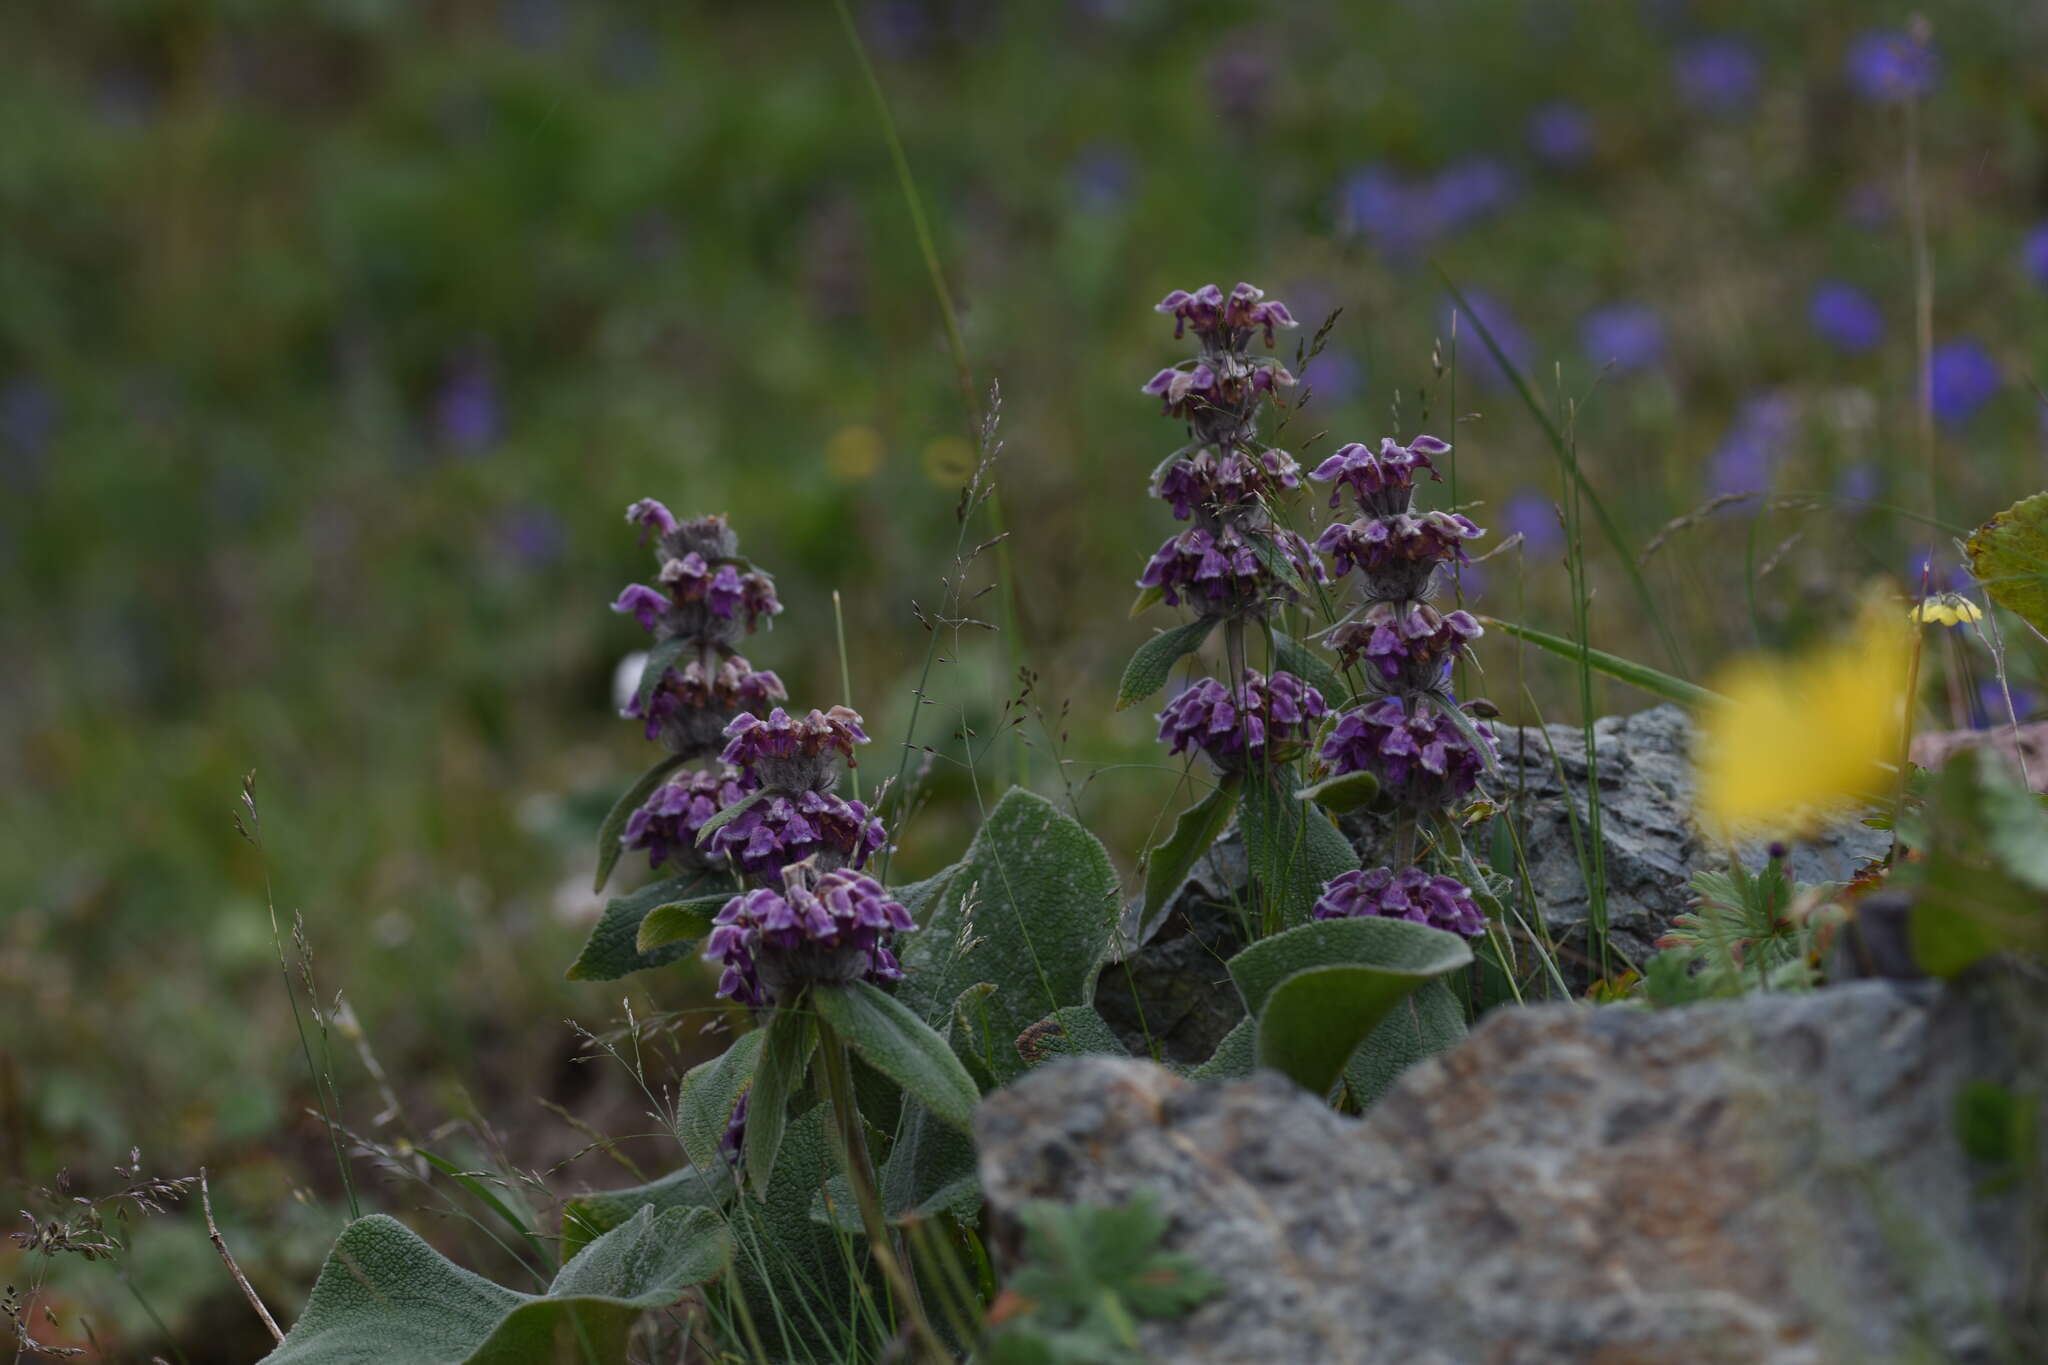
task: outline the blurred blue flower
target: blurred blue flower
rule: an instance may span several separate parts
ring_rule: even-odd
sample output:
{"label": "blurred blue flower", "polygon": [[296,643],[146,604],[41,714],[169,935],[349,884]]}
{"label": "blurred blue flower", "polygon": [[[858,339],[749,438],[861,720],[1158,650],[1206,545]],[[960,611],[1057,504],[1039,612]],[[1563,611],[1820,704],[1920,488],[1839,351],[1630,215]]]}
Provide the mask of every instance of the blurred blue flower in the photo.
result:
{"label": "blurred blue flower", "polygon": [[1953,425],[1966,422],[1994,397],[2003,383],[1998,363],[1981,343],[1971,338],[1957,338],[1935,347],[1928,361],[1928,379],[1934,415],[1944,423]]}
{"label": "blurred blue flower", "polygon": [[1969,592],[1975,585],[1967,569],[1955,563],[1945,565],[1938,561],[1931,550],[1922,548],[1914,551],[1908,556],[1905,579],[1907,592],[1916,596],[1924,592]]}
{"label": "blurred blue flower", "polygon": [[505,553],[521,567],[532,568],[544,567],[558,559],[566,546],[567,531],[559,515],[547,506],[529,503],[513,506],[500,515],[496,528],[497,538]]}
{"label": "blurred blue flower", "polygon": [[458,358],[451,367],[434,403],[434,421],[442,443],[462,454],[479,454],[496,443],[500,432],[501,410],[497,387],[489,365],[481,354],[473,351]]}
{"label": "blurred blue flower", "polygon": [[1653,308],[1637,302],[1623,301],[1594,310],[1582,320],[1580,330],[1581,343],[1588,359],[1595,367],[1611,366],[1618,372],[1640,371],[1656,366],[1662,358],[1665,336],[1664,324]]}
{"label": "blurred blue flower", "polygon": [[2022,251],[2022,264],[2027,275],[2038,286],[2048,290],[2048,221],[2035,226],[2026,237]]}
{"label": "blurred blue flower", "polygon": [[1537,108],[1529,117],[1525,131],[1527,145],[1539,159],[1553,166],[1568,167],[1580,165],[1591,156],[1594,144],[1594,126],[1592,118],[1583,109],[1567,101],[1552,101]]}
{"label": "blurred blue flower", "polygon": [[[1483,290],[1469,287],[1464,292],[1471,314],[1457,319],[1457,357],[1460,368],[1475,375],[1484,387],[1506,386],[1507,376],[1473,323],[1474,319],[1483,326],[1516,369],[1526,373],[1530,363],[1531,349],[1527,337],[1503,303]],[[1455,301],[1446,299],[1440,311],[1440,336],[1448,348],[1452,336],[1453,314],[1458,311]]]}
{"label": "blurred blue flower", "polygon": [[1843,469],[1837,478],[1836,497],[1851,503],[1866,503],[1875,501],[1881,492],[1883,485],[1882,473],[1874,462],[1865,460],[1853,463]]}
{"label": "blurred blue flower", "polygon": [[1798,415],[1796,403],[1785,394],[1769,393],[1747,399],[1738,410],[1733,423],[1708,461],[1709,490],[1716,496],[1764,491],[1774,469],[1795,432]]}
{"label": "blurred blue flower", "polygon": [[1340,186],[1338,211],[1341,229],[1364,237],[1389,256],[1402,257],[1497,212],[1511,202],[1521,188],[1513,171],[1495,157],[1475,156],[1454,161],[1431,176],[1410,180],[1379,164],[1370,165],[1357,170]]}
{"label": "blurred blue flower", "polygon": [[48,387],[33,377],[19,374],[0,386],[0,455],[0,471],[9,483],[19,487],[29,487],[39,480],[58,421],[59,412],[56,397]]}
{"label": "blurred blue flower", "polygon": [[1970,722],[1973,729],[1991,729],[2010,724],[2016,716],[2020,723],[2026,723],[2040,705],[2040,698],[2033,690],[2020,686],[2012,686],[2010,690],[2010,711],[2007,702],[2006,690],[1996,678],[1980,681],[1972,699]]}
{"label": "blurred blue flower", "polygon": [[1434,218],[1436,235],[1447,235],[1502,209],[1514,198],[1519,188],[1513,172],[1497,158],[1474,156],[1461,159],[1444,168],[1428,183],[1424,191],[1424,203]]}
{"label": "blurred blue flower", "polygon": [[1815,333],[1831,345],[1844,352],[1859,353],[1874,349],[1881,343],[1884,333],[1883,316],[1875,301],[1863,291],[1842,281],[1828,280],[1818,285],[1811,296],[1808,312],[1809,322]]}
{"label": "blurred blue flower", "polygon": [[1875,102],[1895,102],[1926,95],[1934,89],[1940,76],[1940,58],[1929,43],[1906,31],[1870,30],[1858,36],[1849,47],[1845,63],[1848,80],[1860,95]]}
{"label": "blurred blue flower", "polygon": [[1069,167],[1068,181],[1079,207],[1089,212],[1108,213],[1120,208],[1129,200],[1136,178],[1136,162],[1127,149],[1108,143],[1095,143],[1081,151]]}
{"label": "blurred blue flower", "polygon": [[1729,114],[1742,111],[1754,102],[1761,88],[1762,68],[1760,60],[1747,42],[1731,37],[1713,37],[1695,40],[1676,53],[1673,64],[1673,78],[1680,98],[1693,109],[1710,114]]}
{"label": "blurred blue flower", "polygon": [[1457,567],[1453,576],[1457,584],[1457,599],[1467,603],[1483,596],[1488,583],[1487,571],[1481,566],[1476,564],[1466,564]]}
{"label": "blurred blue flower", "polygon": [[1540,490],[1525,487],[1514,492],[1502,506],[1500,522],[1505,534],[1521,534],[1526,554],[1538,557],[1548,557],[1561,551],[1564,545],[1564,533],[1554,501]]}
{"label": "blurred blue flower", "polygon": [[1359,395],[1364,389],[1365,376],[1363,366],[1349,349],[1333,344],[1326,344],[1325,348],[1311,361],[1301,377],[1303,383],[1313,391],[1314,401],[1326,404],[1341,404]]}

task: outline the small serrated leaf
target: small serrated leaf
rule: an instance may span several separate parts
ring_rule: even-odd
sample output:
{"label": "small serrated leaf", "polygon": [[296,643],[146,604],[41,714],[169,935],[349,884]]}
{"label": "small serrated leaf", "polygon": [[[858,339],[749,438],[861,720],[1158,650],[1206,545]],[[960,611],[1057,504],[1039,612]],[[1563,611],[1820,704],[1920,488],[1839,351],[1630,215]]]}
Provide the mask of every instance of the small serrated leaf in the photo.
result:
{"label": "small serrated leaf", "polygon": [[1192,870],[1228,824],[1237,807],[1243,777],[1238,773],[1225,776],[1201,801],[1180,813],[1171,836],[1147,854],[1142,922],[1147,925],[1186,880]]}
{"label": "small serrated leaf", "polygon": [[1294,793],[1297,799],[1312,802],[1333,814],[1343,814],[1367,806],[1377,798],[1380,788],[1376,775],[1366,771],[1358,771],[1330,778],[1300,789]]}
{"label": "small serrated leaf", "polygon": [[1164,597],[1163,587],[1144,587],[1135,599],[1128,615],[1134,619],[1162,601]]}
{"label": "small serrated leaf", "polygon": [[726,884],[722,876],[700,873],[667,878],[650,884],[624,896],[612,898],[565,976],[570,980],[606,981],[676,961],[687,950],[683,943],[672,943],[644,953],[637,948],[638,931],[644,918],[654,907],[706,895],[705,887]]}
{"label": "small serrated leaf", "polygon": [[1126,667],[1120,683],[1115,709],[1123,710],[1158,691],[1168,680],[1176,663],[1183,657],[1198,650],[1216,625],[1218,618],[1206,616],[1155,635],[1135,652]]}
{"label": "small serrated leaf", "polygon": [[905,1094],[924,1103],[935,1116],[964,1131],[971,1129],[973,1112],[980,1099],[978,1088],[944,1038],[907,1007],[866,981],[814,986],[810,997],[819,1017],[869,1065],[899,1085]]}
{"label": "small serrated leaf", "polygon": [[789,1101],[802,1085],[818,1037],[813,1015],[793,1009],[776,1009],[770,1013],[754,1070],[743,1146],[745,1179],[756,1197],[765,1201],[786,1124]]}
{"label": "small serrated leaf", "polygon": [[600,827],[597,839],[597,865],[592,892],[601,892],[623,851],[621,839],[629,819],[672,772],[685,761],[681,755],[670,755],[645,772],[618,800],[608,813]]}
{"label": "small serrated leaf", "polygon": [[2048,633],[2048,491],[2022,499],[1977,528],[1964,545],[1973,575],[1993,602],[2014,613],[2037,631]]}
{"label": "small serrated leaf", "polygon": [[710,934],[713,916],[732,898],[727,893],[718,893],[713,895],[667,902],[649,910],[638,927],[635,949],[643,955],[675,943],[691,942]]}

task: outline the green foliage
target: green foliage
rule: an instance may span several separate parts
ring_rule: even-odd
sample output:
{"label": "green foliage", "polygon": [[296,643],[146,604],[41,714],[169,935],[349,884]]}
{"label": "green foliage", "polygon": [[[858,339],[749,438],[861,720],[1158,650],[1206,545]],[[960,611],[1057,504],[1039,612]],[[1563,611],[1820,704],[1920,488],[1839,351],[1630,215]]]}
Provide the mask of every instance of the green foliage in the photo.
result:
{"label": "green foliage", "polygon": [[1054,1057],[1081,1055],[1128,1055],[1125,1046],[1101,1015],[1090,1006],[1068,1006],[1056,1011],[1026,1029],[1015,1041],[1016,1050],[1027,1065],[1036,1066]]}
{"label": "green foliage", "polygon": [[1250,1075],[1256,1066],[1256,1021],[1248,1017],[1239,1022],[1220,1039],[1210,1058],[1189,1071],[1190,1078],[1200,1081],[1238,1079]]}
{"label": "green foliage", "polygon": [[2021,500],[1977,528],[1964,544],[1971,572],[1993,600],[2041,632],[2048,632],[2048,491]]}
{"label": "green foliage", "polygon": [[646,1206],[581,1249],[558,1273],[545,1295],[528,1295],[504,1288],[453,1265],[401,1223],[378,1214],[350,1223],[334,1246],[299,1319],[277,1349],[263,1359],[271,1365],[528,1365],[584,1354],[599,1362],[623,1360],[626,1335],[641,1312],[672,1303],[683,1289],[708,1281],[727,1266],[731,1248],[718,1216],[705,1208],[673,1208],[659,1215]]}
{"label": "green foliage", "polygon": [[702,1166],[687,1166],[643,1185],[581,1195],[565,1201],[561,1227],[561,1258],[565,1263],[593,1240],[625,1223],[643,1208],[651,1208],[658,1217],[674,1209],[722,1210],[731,1200],[736,1188],[728,1168],[723,1161]]}
{"label": "green foliage", "polygon": [[1025,1258],[1007,1285],[1005,1297],[1016,1312],[990,1339],[986,1358],[1004,1365],[1128,1365],[1138,1347],[1138,1322],[1147,1319],[1173,1319],[1192,1311],[1224,1288],[1221,1282],[1186,1255],[1158,1249],[1168,1223],[1151,1198],[1143,1197],[1121,1206],[1068,1206],[1042,1201],[1027,1202],[1016,1214],[1025,1231]]}
{"label": "green foliage", "polygon": [[1139,647],[1127,664],[1119,686],[1115,705],[1118,710],[1126,709],[1156,692],[1166,683],[1174,666],[1181,658],[1198,650],[1214,628],[1219,618],[1206,616],[1156,634]]}
{"label": "green foliage", "polygon": [[676,1135],[690,1161],[698,1167],[716,1167],[724,1162],[719,1147],[738,1104],[752,1083],[766,1031],[756,1028],[739,1036],[718,1056],[694,1068],[684,1076],[676,1101]]}
{"label": "green foliage", "polygon": [[1312,802],[1333,815],[1340,815],[1369,806],[1379,795],[1379,783],[1374,774],[1361,770],[1328,778],[1294,792],[1296,799]]}
{"label": "green foliage", "polygon": [[1979,1079],[1963,1085],[1957,1093],[1955,1119],[1958,1140],[1968,1157],[1989,1171],[1982,1192],[1993,1193],[2008,1189],[2022,1181],[2041,1150],[2038,1139],[2043,1107],[2040,1096]]}
{"label": "green foliage", "polygon": [[1316,689],[1334,710],[1343,699],[1346,689],[1340,678],[1318,653],[1301,642],[1276,631],[1272,639],[1275,669],[1294,674]]}
{"label": "green foliage", "polygon": [[1696,710],[1719,700],[1718,694],[1649,666],[1600,650],[1582,647],[1577,641],[1528,626],[1483,615],[1479,618],[1484,625],[1575,663],[1583,660],[1588,668],[1659,698]]}
{"label": "green foliage", "polygon": [[946,874],[921,932],[909,936],[898,949],[907,975],[898,997],[929,1022],[940,1020],[968,988],[989,981],[995,986],[968,1014],[970,1051],[1000,1084],[1024,1070],[1013,1040],[1050,1010],[1091,1001],[1095,974],[1106,952],[1119,911],[1120,885],[1106,852],[1093,835],[1046,799],[1013,787],[989,813],[960,864]]}
{"label": "green foliage", "polygon": [[624,896],[611,899],[567,975],[570,980],[610,981],[635,972],[670,964],[687,954],[690,944],[678,939],[642,952],[638,945],[641,925],[650,912],[661,906],[686,903],[702,896],[705,887],[721,884],[725,880],[715,874],[691,874],[661,879]]}
{"label": "green foliage", "polygon": [[907,1103],[903,1119],[880,1174],[880,1191],[885,1212],[892,1220],[907,1221],[946,1212],[965,1222],[972,1222],[981,1202],[975,1147],[968,1133],[935,1117],[925,1105]]}
{"label": "green foliage", "polygon": [[1388,1012],[1343,1066],[1345,1096],[1350,1106],[1359,1110],[1369,1108],[1411,1064],[1454,1047],[1466,1034],[1466,1009],[1444,979],[1427,981]]}
{"label": "green foliage", "polygon": [[1237,807],[1243,777],[1233,774],[1223,777],[1202,800],[1180,813],[1170,837],[1147,853],[1142,921],[1147,924],[1164,908],[1229,822]]}
{"label": "green foliage", "polygon": [[1252,885],[1260,897],[1260,908],[1269,929],[1306,924],[1323,885],[1333,877],[1359,867],[1358,855],[1321,809],[1296,798],[1298,780],[1291,766],[1248,776],[1239,811],[1239,827],[1243,838]]}
{"label": "green foliage", "polygon": [[[1360,1045],[1368,1043],[1394,1008],[1423,984],[1471,963],[1470,948],[1456,935],[1405,920],[1370,917],[1312,922],[1252,944],[1228,964],[1254,1025],[1255,1063],[1277,1069],[1316,1093],[1328,1093]],[[1384,1070],[1391,1074],[1415,1058],[1403,1051]]]}
{"label": "green foliage", "polygon": [[621,841],[626,826],[633,814],[684,760],[680,755],[668,755],[651,767],[622,794],[607,813],[598,830],[596,870],[592,890],[601,892],[622,855],[623,847]]}
{"label": "green foliage", "polygon": [[674,944],[694,942],[710,933],[713,917],[730,899],[730,893],[722,891],[711,895],[664,903],[649,910],[642,919],[636,932],[635,951],[643,957]]}
{"label": "green foliage", "polygon": [[1954,977],[1998,951],[2048,956],[2048,811],[1998,754],[1981,748],[1956,754],[1930,781],[1922,804],[1902,824],[1900,839],[1922,856],[1895,869],[1893,882],[1913,893],[1910,934],[1914,958],[1922,969],[1937,977]]}
{"label": "green foliage", "polygon": [[753,1072],[743,1144],[743,1172],[749,1189],[765,1200],[775,1167],[791,1101],[804,1084],[818,1037],[814,1018],[807,1012],[791,1009],[772,1010],[760,1032],[764,1035]]}
{"label": "green foliage", "polygon": [[975,1083],[942,1036],[907,1007],[865,981],[812,987],[809,998],[819,1017],[867,1063],[940,1118],[964,1131],[971,1129],[973,1112],[981,1097]]}
{"label": "green foliage", "polygon": [[1779,859],[1772,859],[1753,875],[1737,864],[1725,871],[1707,870],[1696,873],[1691,883],[1695,899],[1693,909],[1675,917],[1656,954],[1645,967],[1642,989],[1651,1004],[1662,1007],[1737,996],[1755,990],[1784,991],[1810,988],[1817,979],[1812,963],[1817,925],[1811,922],[1795,922],[1787,913],[1796,900],[1826,889],[1822,886],[1797,883],[1787,876]]}

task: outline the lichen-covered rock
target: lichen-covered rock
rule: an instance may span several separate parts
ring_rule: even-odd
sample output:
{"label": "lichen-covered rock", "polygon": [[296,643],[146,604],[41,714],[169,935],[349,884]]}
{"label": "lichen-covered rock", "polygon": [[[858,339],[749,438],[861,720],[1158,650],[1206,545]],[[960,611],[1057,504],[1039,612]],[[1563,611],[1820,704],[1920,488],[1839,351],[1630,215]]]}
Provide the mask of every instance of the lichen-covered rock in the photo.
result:
{"label": "lichen-covered rock", "polygon": [[2042,1103],[2044,1020],[2038,985],[2003,981],[1964,994],[1882,981],[1661,1012],[1550,1006],[1495,1011],[1460,1047],[1411,1069],[1363,1120],[1340,1116],[1273,1073],[1216,1085],[1193,1084],[1147,1062],[1092,1058],[1055,1062],[986,1099],[976,1120],[982,1183],[998,1216],[1029,1198],[1112,1204],[1150,1190],[1170,1217],[1167,1246],[1191,1254],[1229,1287],[1186,1319],[1143,1326],[1149,1358],[1178,1365],[1277,1361],[1417,1365],[1690,1365],[2042,1359],[2048,1154],[2036,1148],[2012,1180],[1966,1155],[1958,1131],[1958,1098],[1968,1082],[1983,1081]]}

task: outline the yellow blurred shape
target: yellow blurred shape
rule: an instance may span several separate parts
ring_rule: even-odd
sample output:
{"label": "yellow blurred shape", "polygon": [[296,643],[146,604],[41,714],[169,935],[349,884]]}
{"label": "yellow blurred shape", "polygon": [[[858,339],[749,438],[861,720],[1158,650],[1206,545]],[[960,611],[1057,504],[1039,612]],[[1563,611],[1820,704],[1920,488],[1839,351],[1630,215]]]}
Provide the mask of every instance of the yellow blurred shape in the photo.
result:
{"label": "yellow blurred shape", "polygon": [[850,482],[869,479],[880,469],[886,453],[883,439],[873,428],[862,425],[849,425],[834,433],[825,444],[825,459],[829,470],[837,477]]}
{"label": "yellow blurred shape", "polygon": [[976,461],[976,450],[964,437],[937,437],[927,444],[923,452],[923,467],[928,478],[940,485],[951,488],[965,484],[972,476]]}
{"label": "yellow blurred shape", "polygon": [[1935,624],[1952,627],[1976,622],[1982,619],[1983,612],[1974,601],[1955,593],[1942,593],[1928,598],[1915,605],[1909,613],[1910,620],[1922,624]]}
{"label": "yellow blurred shape", "polygon": [[1712,686],[1722,699],[1703,712],[1696,764],[1696,804],[1704,827],[1719,834],[1766,833],[1793,835],[1811,830],[1853,805],[1883,799],[1896,781],[1913,636],[1896,615],[1896,601],[1868,598],[1853,635],[1794,657],[1753,656],[1733,663]]}

